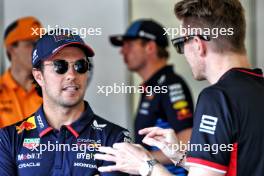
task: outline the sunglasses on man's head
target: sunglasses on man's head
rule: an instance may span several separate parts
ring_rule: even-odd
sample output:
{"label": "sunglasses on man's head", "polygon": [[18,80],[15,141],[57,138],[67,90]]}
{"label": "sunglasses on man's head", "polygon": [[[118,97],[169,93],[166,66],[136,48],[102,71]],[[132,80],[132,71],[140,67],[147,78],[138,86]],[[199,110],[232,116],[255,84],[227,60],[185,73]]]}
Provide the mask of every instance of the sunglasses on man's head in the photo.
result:
{"label": "sunglasses on man's head", "polygon": [[70,64],[71,66],[71,63],[75,63],[73,65],[74,70],[80,74],[83,74],[86,73],[89,69],[90,71],[92,66],[85,57],[84,59],[81,59],[74,62],[68,62],[62,59],[58,59],[51,62],[53,63],[47,64],[43,64],[46,65],[53,65],[54,71],[59,74],[64,74],[68,71],[69,67]]}
{"label": "sunglasses on man's head", "polygon": [[199,37],[201,39],[206,41],[210,41],[210,37],[205,35],[187,35],[189,36],[179,37],[171,40],[171,41],[174,47],[179,54],[184,54],[184,46],[185,42],[192,40],[195,36]]}

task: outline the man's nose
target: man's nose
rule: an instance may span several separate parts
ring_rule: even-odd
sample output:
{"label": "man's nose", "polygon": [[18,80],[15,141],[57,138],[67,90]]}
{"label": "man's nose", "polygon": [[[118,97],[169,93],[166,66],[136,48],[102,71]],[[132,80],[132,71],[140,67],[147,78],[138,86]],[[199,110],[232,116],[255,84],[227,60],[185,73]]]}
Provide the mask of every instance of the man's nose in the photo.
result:
{"label": "man's nose", "polygon": [[73,65],[69,64],[67,72],[65,73],[66,75],[67,80],[74,80],[75,79],[77,74],[78,74],[76,70],[75,70]]}
{"label": "man's nose", "polygon": [[127,48],[125,44],[121,47],[120,51],[120,55],[121,54],[123,55],[127,53]]}

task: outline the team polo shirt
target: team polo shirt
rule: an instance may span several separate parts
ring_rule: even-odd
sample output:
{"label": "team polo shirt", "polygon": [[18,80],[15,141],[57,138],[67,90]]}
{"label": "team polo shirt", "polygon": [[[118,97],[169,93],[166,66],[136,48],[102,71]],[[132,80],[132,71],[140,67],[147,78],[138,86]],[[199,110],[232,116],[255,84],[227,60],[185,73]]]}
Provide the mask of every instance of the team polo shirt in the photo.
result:
{"label": "team polo shirt", "polygon": [[[187,85],[183,79],[178,75],[174,73],[172,66],[165,66],[156,73],[147,81],[143,85],[146,90],[141,96],[135,123],[135,142],[141,144],[149,150],[157,150],[157,148],[148,146],[142,143],[143,136],[138,134],[139,130],[147,127],[151,127],[155,126],[163,128],[173,128],[176,133],[188,128],[192,128],[193,124],[193,103],[191,94],[189,89]],[[180,176],[181,172],[184,176],[185,171],[181,168],[176,169],[174,165],[167,165],[169,170],[173,173]],[[158,89],[157,87],[161,87],[160,88],[160,93],[155,93],[155,86],[157,91]],[[153,91],[151,96],[150,91],[150,86]]]}
{"label": "team polo shirt", "polygon": [[42,102],[42,97],[38,96],[33,86],[31,90],[27,92],[19,85],[17,83],[13,78],[10,71],[8,69],[0,79],[0,128],[13,124],[24,119],[24,118],[29,116],[35,112],[40,106]]}
{"label": "team polo shirt", "polygon": [[194,117],[194,126],[187,161],[187,165],[202,167],[231,176],[260,176],[264,175],[264,130],[263,126],[264,122],[264,79],[261,69],[255,69],[233,68],[224,74],[217,83],[203,90],[199,96],[198,102]]}
{"label": "team polo shirt", "polygon": [[127,174],[117,172],[107,173],[99,173],[97,168],[101,166],[113,165],[113,163],[94,159],[94,155],[100,146],[111,146],[117,142],[130,142],[129,133],[127,130],[105,120],[94,114],[89,105],[85,102],[86,110],[82,114],[79,119],[70,125],[64,126],[58,131],[49,126],[44,114],[42,107],[32,116],[14,125],[1,129],[0,134],[0,176],[12,176],[16,175],[23,176],[71,176],[75,175],[90,176],[98,175],[109,176],[125,175]]}

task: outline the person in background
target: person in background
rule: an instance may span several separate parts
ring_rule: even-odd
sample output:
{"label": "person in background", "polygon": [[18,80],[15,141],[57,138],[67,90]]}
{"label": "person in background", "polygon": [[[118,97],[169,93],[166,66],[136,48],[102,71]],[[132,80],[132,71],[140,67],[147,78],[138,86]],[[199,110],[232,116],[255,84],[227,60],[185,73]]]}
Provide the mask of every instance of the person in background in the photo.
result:
{"label": "person in background", "polygon": [[182,168],[174,166],[163,154],[158,148],[145,145],[142,142],[143,136],[138,133],[140,129],[153,126],[165,128],[173,128],[178,137],[183,143],[187,143],[190,138],[193,121],[193,103],[190,91],[186,83],[181,76],[175,73],[172,66],[168,64],[169,55],[168,48],[169,45],[168,40],[162,25],[151,19],[140,19],[131,24],[124,35],[114,35],[110,37],[110,40],[113,45],[121,47],[121,53],[123,56],[124,61],[130,71],[135,72],[141,77],[143,81],[142,85],[145,89],[145,92],[141,94],[141,97],[135,122],[135,143],[144,145],[147,149],[151,151],[152,155],[162,163],[166,164],[166,166],[173,174],[182,175],[186,175],[186,171]]}
{"label": "person in background", "polygon": [[10,66],[0,78],[0,128],[13,124],[19,121],[35,112],[42,102],[42,98],[38,96],[32,83],[32,78],[31,73],[32,69],[31,60],[31,56],[33,48],[36,42],[39,38],[39,33],[34,33],[34,31],[38,31],[42,26],[40,22],[36,18],[32,17],[24,17],[18,19],[9,25],[6,29],[4,33],[4,43],[6,50],[7,55],[10,62]]}

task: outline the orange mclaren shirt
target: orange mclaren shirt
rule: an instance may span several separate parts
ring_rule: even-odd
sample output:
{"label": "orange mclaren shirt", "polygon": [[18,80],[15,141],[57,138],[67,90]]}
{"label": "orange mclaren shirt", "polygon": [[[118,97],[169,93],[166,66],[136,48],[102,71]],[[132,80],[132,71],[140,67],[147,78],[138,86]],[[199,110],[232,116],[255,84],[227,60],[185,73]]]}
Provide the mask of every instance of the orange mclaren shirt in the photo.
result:
{"label": "orange mclaren shirt", "polygon": [[9,69],[0,78],[0,128],[10,125],[22,120],[27,117],[34,113],[39,107],[42,103],[42,98],[38,96],[33,86],[32,85],[32,89],[28,92],[26,91],[19,85],[16,82],[12,77],[12,76]]}

